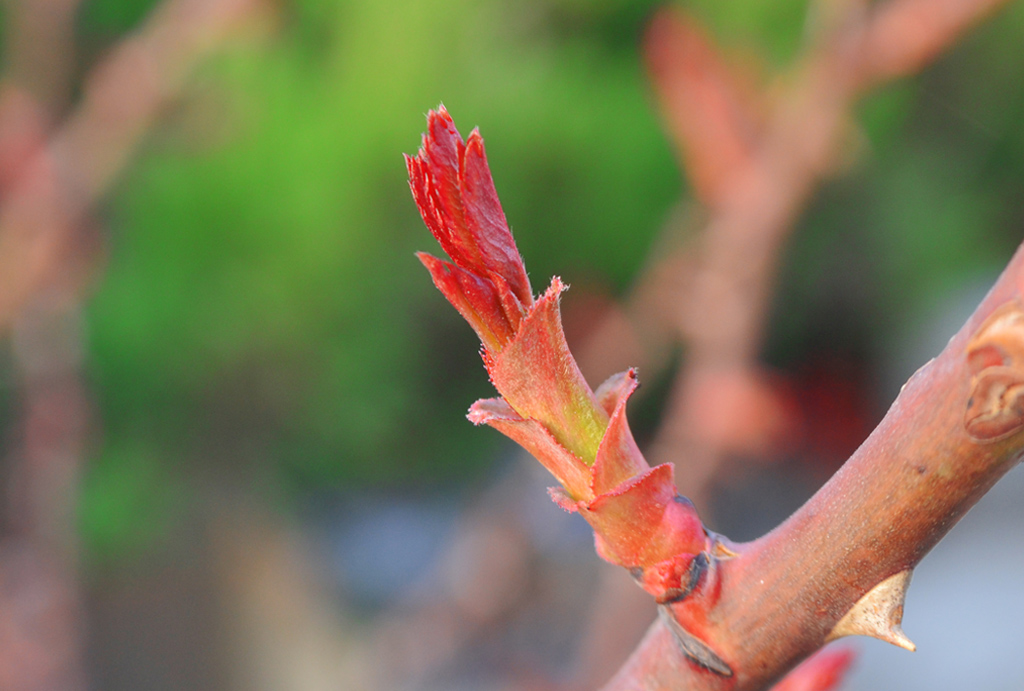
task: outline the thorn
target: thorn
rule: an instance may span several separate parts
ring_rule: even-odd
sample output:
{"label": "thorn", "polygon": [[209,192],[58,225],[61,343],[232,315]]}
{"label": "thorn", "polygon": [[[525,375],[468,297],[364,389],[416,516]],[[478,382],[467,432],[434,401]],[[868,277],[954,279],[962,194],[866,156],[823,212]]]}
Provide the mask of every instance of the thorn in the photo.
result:
{"label": "thorn", "polygon": [[856,602],[835,626],[825,639],[826,642],[850,635],[862,635],[874,637],[910,651],[916,651],[916,645],[906,637],[901,627],[905,598],[912,574],[912,569],[906,569],[880,582]]}
{"label": "thorn", "polygon": [[711,545],[711,555],[718,560],[727,560],[739,556],[739,552],[733,549],[733,545],[724,537],[705,528],[705,533],[712,544]]}

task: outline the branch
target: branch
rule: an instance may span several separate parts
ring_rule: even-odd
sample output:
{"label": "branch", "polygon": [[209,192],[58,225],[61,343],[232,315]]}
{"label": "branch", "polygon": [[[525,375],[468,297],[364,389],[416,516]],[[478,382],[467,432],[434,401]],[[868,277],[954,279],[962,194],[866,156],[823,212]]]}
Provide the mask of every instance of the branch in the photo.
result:
{"label": "branch", "polygon": [[664,10],[656,14],[649,27],[644,42],[644,50],[648,73],[678,155],[699,199],[708,206],[715,206],[733,185],[739,171],[750,164],[757,144],[762,115],[752,103],[758,100],[753,94],[753,87],[742,83],[697,23],[680,12]]}
{"label": "branch", "polygon": [[45,108],[47,121],[51,122],[60,116],[72,94],[75,44],[74,29],[76,14],[83,0],[5,0],[4,43],[5,79],[15,83],[30,93],[35,101]]}
{"label": "branch", "polygon": [[[981,306],[941,353],[911,378],[879,426],[844,466],[807,504],[778,528],[755,542],[736,547],[739,556],[721,562],[721,599],[707,611],[707,641],[736,672],[734,680],[710,673],[687,662],[666,626],[656,621],[633,657],[605,689],[760,689],[831,638],[855,632],[910,646],[898,629],[906,583],[896,583],[885,599],[886,580],[911,571],[924,556],[1005,472],[1019,460],[1024,445],[1024,301],[1024,247],[1020,248]],[[838,626],[854,605],[864,597],[890,605],[891,618],[882,623],[857,615]]]}
{"label": "branch", "polygon": [[426,223],[453,259],[452,263],[421,255],[437,286],[482,337],[485,364],[502,398],[479,401],[470,410],[470,420],[495,427],[531,451],[563,485],[551,495],[566,510],[580,512],[595,530],[599,555],[626,568],[662,606],[660,619],[609,688],[759,689],[829,640],[858,632],[910,647],[899,628],[909,571],[1020,455],[1024,422],[1024,311],[1020,306],[1024,272],[1024,250],[1020,250],[994,290],[940,357],[913,377],[879,427],[837,475],[791,519],[764,538],[748,545],[733,545],[701,528],[691,503],[675,495],[671,463],[651,468],[638,452],[625,419],[625,404],[636,383],[633,371],[612,378],[594,393],[582,379],[562,336],[558,311],[559,279],[536,301],[494,191],[479,133],[463,141],[444,109],[429,115],[429,132],[417,157],[408,159],[411,189]]}
{"label": "branch", "polygon": [[186,75],[229,32],[251,13],[257,0],[169,0],[155,11],[140,31],[126,39],[87,77],[80,105],[48,142],[26,162],[19,178],[12,183],[0,213],[0,328],[5,329],[30,297],[49,280],[64,273],[62,263],[67,258],[74,234],[92,205],[106,192],[163,107],[181,90]]}
{"label": "branch", "polygon": [[13,368],[17,378],[20,408],[17,442],[10,452],[9,506],[4,506],[7,530],[0,541],[0,688],[12,691],[47,688],[71,691],[88,687],[81,659],[81,606],[75,580],[78,548],[74,527],[75,499],[90,418],[88,398],[80,368],[82,343],[80,301],[97,254],[86,238],[93,206],[123,166],[162,105],[180,90],[188,70],[213,46],[212,41],[240,17],[250,0],[168,0],[148,19],[142,31],[124,40],[86,81],[82,101],[58,131],[50,133],[70,94],[72,30],[76,0],[10,0],[6,49],[7,69],[0,93],[0,332],[10,331]]}
{"label": "branch", "polygon": [[864,86],[913,74],[931,62],[964,34],[970,28],[1005,5],[1007,0],[894,0],[880,6],[875,10],[863,36],[861,78]]}

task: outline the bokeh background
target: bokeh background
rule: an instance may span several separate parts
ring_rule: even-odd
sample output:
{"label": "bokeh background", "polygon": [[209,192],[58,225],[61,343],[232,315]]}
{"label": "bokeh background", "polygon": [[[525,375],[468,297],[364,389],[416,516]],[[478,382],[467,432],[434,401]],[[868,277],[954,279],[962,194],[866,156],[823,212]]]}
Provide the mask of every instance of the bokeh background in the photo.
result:
{"label": "bokeh background", "polygon": [[[480,125],[498,189],[536,289],[557,273],[573,286],[563,302],[569,343],[596,352],[585,363],[597,379],[634,364],[615,345],[646,353],[634,425],[642,442],[654,442],[689,352],[670,317],[679,263],[654,301],[635,298],[666,256],[700,242],[708,212],[648,73],[644,36],[661,3],[633,0],[7,0],[3,3],[0,150],[0,382],[4,537],[0,550],[0,683],[3,689],[565,689],[594,687],[613,670],[654,615],[597,562],[586,527],[548,502],[544,478],[497,433],[468,425],[463,413],[474,399],[491,395],[472,332],[434,290],[413,251],[437,251],[409,195],[401,153],[415,153],[427,110],[443,102],[464,132]],[[1005,2],[922,66],[857,98],[834,148],[782,241],[763,315],[750,435],[727,425],[722,434],[739,435],[694,493],[712,527],[738,540],[755,537],[779,522],[831,474],[877,422],[907,376],[942,347],[994,279],[1024,234],[1024,3]],[[1012,493],[989,500],[921,565],[904,627],[922,650],[915,657],[869,640],[846,689],[1021,688],[1015,654],[1024,602],[1012,600],[1024,517]],[[834,18],[880,6],[851,0],[695,0],[676,3],[749,93],[752,113],[770,112]],[[604,328],[622,314],[626,331]]]}

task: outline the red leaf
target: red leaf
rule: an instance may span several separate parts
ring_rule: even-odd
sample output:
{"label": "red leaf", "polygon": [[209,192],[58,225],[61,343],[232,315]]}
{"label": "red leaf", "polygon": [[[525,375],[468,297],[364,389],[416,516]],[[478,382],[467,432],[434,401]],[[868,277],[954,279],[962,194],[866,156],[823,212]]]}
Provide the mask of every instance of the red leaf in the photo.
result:
{"label": "red leaf", "polygon": [[464,270],[496,285],[503,285],[517,301],[503,300],[503,306],[508,310],[507,319],[514,327],[525,308],[533,304],[532,294],[525,269],[499,201],[487,161],[482,137],[476,129],[472,132],[467,143],[463,141],[447,111],[442,106],[428,114],[428,129],[417,157],[406,157],[410,188],[426,225],[455,264]]}
{"label": "red leaf", "polygon": [[513,338],[500,353],[493,356],[488,365],[492,382],[508,403],[521,417],[538,421],[549,430],[556,440],[588,465],[592,465],[608,421],[581,373],[566,344],[559,313],[559,296],[564,286],[556,277],[547,292],[536,302]]}
{"label": "red leaf", "polygon": [[503,399],[482,399],[474,403],[467,417],[475,424],[488,424],[518,443],[538,460],[565,488],[573,501],[588,500],[593,496],[590,492],[590,469],[576,456],[559,444],[548,430],[535,420],[522,419]]}
{"label": "red leaf", "polygon": [[580,507],[580,512],[603,538],[605,549],[616,557],[615,562],[627,567],[652,565],[683,554],[696,554],[703,550],[705,543],[705,534],[695,511],[689,502],[677,502],[678,495],[673,480],[673,465],[663,464],[652,469],[632,482],[608,494],[601,495],[588,505]]}
{"label": "red leaf", "polygon": [[552,498],[566,511],[578,510],[594,527],[598,551],[607,561],[644,568],[643,586],[662,601],[690,584],[692,559],[706,547],[706,536],[692,504],[677,495],[671,464],[650,469],[636,445],[626,419],[626,402],[638,383],[633,369],[606,382],[596,396],[584,379],[565,341],[558,301],[565,287],[557,277],[542,297],[534,302],[525,271],[494,188],[481,137],[475,129],[464,143],[445,109],[429,113],[429,128],[417,157],[407,159],[412,193],[427,225],[454,263],[419,254],[438,288],[475,329],[485,346],[484,361],[493,383],[503,398],[477,401],[469,411],[470,421],[495,427],[534,455],[564,486],[551,491]]}
{"label": "red leaf", "polygon": [[619,403],[631,394],[638,384],[635,367],[626,371],[613,374],[597,388],[595,395],[599,403],[610,417]]}
{"label": "red leaf", "polygon": [[515,244],[497,195],[486,158],[483,140],[478,130],[474,128],[468,139],[460,172],[460,187],[465,208],[466,223],[481,253],[484,266],[491,272],[506,280],[522,304],[529,305],[532,301],[532,294],[523,262]]}
{"label": "red leaf", "polygon": [[617,487],[650,469],[634,440],[625,415],[626,402],[637,386],[636,371],[631,369],[621,375],[612,378],[614,388],[599,389],[598,398],[602,406],[608,411],[608,404],[612,404],[610,422],[598,450],[593,468],[591,485],[594,495],[600,495],[611,491]]}
{"label": "red leaf", "polygon": [[497,351],[514,336],[515,327],[509,321],[503,307],[501,297],[494,284],[453,264],[436,258],[420,251],[417,256],[429,272],[435,285],[471,326],[487,349]]}

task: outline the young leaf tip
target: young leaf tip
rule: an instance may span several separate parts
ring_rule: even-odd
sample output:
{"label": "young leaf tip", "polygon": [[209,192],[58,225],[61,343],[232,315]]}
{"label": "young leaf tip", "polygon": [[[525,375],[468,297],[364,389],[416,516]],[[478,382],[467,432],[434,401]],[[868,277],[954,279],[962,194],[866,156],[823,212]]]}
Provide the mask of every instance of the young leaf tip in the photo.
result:
{"label": "young leaf tip", "polygon": [[474,129],[467,142],[463,140],[447,110],[442,105],[428,113],[427,128],[416,156],[405,156],[411,192],[425,224],[451,259],[451,263],[425,255],[419,255],[438,288],[472,326],[488,351],[499,352],[511,338],[534,301],[524,265],[513,238],[496,192],[479,130]]}
{"label": "young leaf tip", "polygon": [[551,496],[565,511],[578,511],[594,527],[599,554],[610,561],[642,570],[642,586],[662,603],[690,593],[694,564],[701,563],[709,541],[693,506],[678,496],[670,463],[651,469],[637,447],[626,419],[626,402],[638,383],[633,369],[607,382],[596,395],[589,387],[566,343],[560,315],[560,295],[568,286],[557,276],[536,300],[495,190],[481,135],[475,128],[464,141],[445,107],[429,112],[427,130],[416,156],[406,156],[410,188],[425,223],[451,261],[417,253],[438,289],[476,331],[484,347],[483,360],[491,381],[502,397],[477,401],[467,414],[472,423],[496,428],[535,456],[561,484]]}

